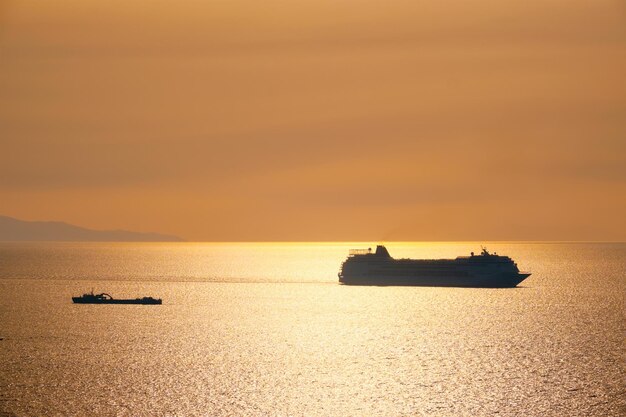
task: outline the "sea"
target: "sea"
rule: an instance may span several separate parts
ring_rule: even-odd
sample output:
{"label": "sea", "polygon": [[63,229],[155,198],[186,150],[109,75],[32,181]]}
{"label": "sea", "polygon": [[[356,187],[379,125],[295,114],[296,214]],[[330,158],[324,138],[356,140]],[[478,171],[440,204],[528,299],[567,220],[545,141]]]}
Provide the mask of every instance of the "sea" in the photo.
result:
{"label": "sea", "polygon": [[[450,258],[480,251],[480,246],[510,257],[533,274],[515,289],[349,286],[338,284],[337,273],[350,248],[366,248],[377,243],[6,243],[0,243],[0,416],[544,416],[625,416],[626,412],[626,243],[448,242],[385,242],[395,258]],[[163,305],[76,305],[70,298],[93,290],[121,298],[151,296],[163,299]]]}

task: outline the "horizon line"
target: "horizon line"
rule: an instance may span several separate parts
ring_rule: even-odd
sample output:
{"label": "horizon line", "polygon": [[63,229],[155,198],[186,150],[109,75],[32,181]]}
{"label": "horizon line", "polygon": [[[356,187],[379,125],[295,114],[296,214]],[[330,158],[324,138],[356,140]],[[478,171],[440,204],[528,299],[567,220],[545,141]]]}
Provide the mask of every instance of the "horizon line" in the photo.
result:
{"label": "horizon line", "polygon": [[377,244],[412,244],[435,243],[532,243],[548,244],[569,243],[610,243],[614,244],[626,242],[621,240],[337,240],[321,241],[313,240],[309,241],[303,240],[234,240],[230,241],[224,240],[218,240],[214,241],[208,240],[204,241],[200,240],[164,241],[108,241],[86,240],[0,240],[0,243],[118,243],[131,244],[135,243],[158,244],[353,244],[372,244],[373,241]]}

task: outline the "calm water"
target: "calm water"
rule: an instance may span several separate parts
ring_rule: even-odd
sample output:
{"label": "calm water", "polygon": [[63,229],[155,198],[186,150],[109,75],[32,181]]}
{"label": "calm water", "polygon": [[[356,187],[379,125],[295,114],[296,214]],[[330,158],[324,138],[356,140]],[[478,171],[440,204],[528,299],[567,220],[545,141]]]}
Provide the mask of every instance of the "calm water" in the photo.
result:
{"label": "calm water", "polygon": [[[489,244],[489,249],[511,256],[533,275],[517,289],[478,289],[399,287],[349,287],[336,284],[339,265],[353,244],[30,244],[0,243],[0,415],[90,415],[332,416],[518,416],[614,416],[626,414],[625,308],[626,244]],[[479,243],[387,244],[394,257],[451,257],[479,250]],[[72,305],[70,297],[93,289],[120,297],[150,295],[164,298],[163,306],[124,306]]]}

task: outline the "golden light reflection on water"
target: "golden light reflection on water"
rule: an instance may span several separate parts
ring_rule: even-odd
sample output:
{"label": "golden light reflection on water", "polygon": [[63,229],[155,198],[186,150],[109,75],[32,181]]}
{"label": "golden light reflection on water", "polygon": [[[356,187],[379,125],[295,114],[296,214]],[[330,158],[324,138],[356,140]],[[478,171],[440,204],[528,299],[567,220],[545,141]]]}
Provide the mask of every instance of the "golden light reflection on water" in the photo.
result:
{"label": "golden light reflection on water", "polygon": [[[6,261],[0,268],[0,382],[3,395],[0,410],[23,415],[63,414],[176,415],[286,415],[309,416],[344,415],[616,415],[625,404],[621,393],[624,368],[621,360],[626,246],[593,244],[490,244],[490,249],[512,256],[535,273],[522,288],[492,290],[452,288],[349,287],[336,284],[338,264],[354,244],[123,244],[1,245],[0,253]],[[153,295],[164,298],[163,306],[81,306],[71,304],[69,297],[93,286],[119,296]],[[393,256],[451,257],[477,248],[474,242],[426,244],[387,244]]]}

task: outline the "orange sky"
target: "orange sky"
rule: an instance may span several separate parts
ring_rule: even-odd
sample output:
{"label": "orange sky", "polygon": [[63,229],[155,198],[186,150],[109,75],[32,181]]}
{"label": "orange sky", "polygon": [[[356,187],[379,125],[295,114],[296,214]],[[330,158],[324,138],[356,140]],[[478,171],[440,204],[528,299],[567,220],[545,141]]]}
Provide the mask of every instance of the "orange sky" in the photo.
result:
{"label": "orange sky", "polygon": [[620,0],[420,1],[295,0],[290,2],[238,0],[220,1],[5,1],[0,2],[0,214],[31,220],[62,220],[94,229],[119,228],[177,234],[189,240],[626,240],[626,4]]}

